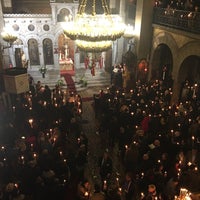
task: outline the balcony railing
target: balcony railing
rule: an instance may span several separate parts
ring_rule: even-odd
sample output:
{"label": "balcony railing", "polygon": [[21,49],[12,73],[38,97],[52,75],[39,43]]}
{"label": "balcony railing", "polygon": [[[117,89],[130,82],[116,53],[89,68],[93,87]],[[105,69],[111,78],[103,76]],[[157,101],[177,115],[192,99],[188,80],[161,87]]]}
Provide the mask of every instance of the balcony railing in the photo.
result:
{"label": "balcony railing", "polygon": [[177,29],[182,30],[193,33],[198,34],[200,33],[200,12],[183,11],[181,10],[167,9],[155,7],[154,10],[154,16],[153,23]]}

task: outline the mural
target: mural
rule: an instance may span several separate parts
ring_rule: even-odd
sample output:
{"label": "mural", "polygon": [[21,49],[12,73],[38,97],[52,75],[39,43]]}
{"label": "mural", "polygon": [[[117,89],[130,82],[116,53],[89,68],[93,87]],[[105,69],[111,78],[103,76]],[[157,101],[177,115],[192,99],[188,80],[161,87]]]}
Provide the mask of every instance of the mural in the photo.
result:
{"label": "mural", "polygon": [[68,9],[64,8],[63,9],[62,8],[57,16],[57,22],[64,22],[65,21],[65,17],[70,15],[70,11]]}
{"label": "mural", "polygon": [[40,65],[39,55],[38,46],[38,42],[34,39],[29,39],[28,44],[28,50],[30,62],[31,67],[33,65]]}
{"label": "mural", "polygon": [[53,57],[53,47],[51,39],[47,38],[43,40],[43,47],[44,63],[46,65],[52,65],[54,64]]}

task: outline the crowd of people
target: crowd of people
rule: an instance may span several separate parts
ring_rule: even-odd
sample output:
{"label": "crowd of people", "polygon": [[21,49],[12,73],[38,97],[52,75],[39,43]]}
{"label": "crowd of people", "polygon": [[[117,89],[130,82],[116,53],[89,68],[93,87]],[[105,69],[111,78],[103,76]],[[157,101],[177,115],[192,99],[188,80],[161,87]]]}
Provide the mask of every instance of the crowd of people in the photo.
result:
{"label": "crowd of people", "polygon": [[0,199],[7,200],[11,200],[26,199],[31,200],[52,199],[67,199],[67,195],[71,193],[70,188],[72,183],[80,180],[82,171],[78,167],[82,167],[84,152],[86,152],[87,141],[85,135],[81,131],[80,124],[82,108],[82,101],[80,95],[72,93],[69,94],[66,89],[62,90],[58,85],[52,91],[47,85],[43,85],[38,81],[36,85],[32,84],[34,80],[30,79],[30,91],[19,95],[12,95],[12,105],[11,109],[7,109],[1,102],[0,129],[1,136],[0,151]]}
{"label": "crowd of people", "polygon": [[[172,86],[162,80],[155,80],[144,84],[138,81],[134,89],[127,91],[114,85],[106,90],[94,95],[96,116],[100,122],[99,129],[99,133],[104,133],[108,134],[109,146],[112,150],[117,144],[119,151],[119,161],[123,164],[126,179],[124,179],[134,186],[126,189],[124,183],[118,186],[118,190],[124,192],[126,200],[133,199],[173,199],[178,196],[181,188],[187,188],[190,192],[197,193],[200,191],[199,185],[200,181],[199,164],[200,166],[199,147],[199,140],[200,122],[199,111],[200,105],[198,88],[197,84],[190,86],[188,81],[184,82],[179,104],[171,105]],[[104,176],[104,179],[108,182]]]}
{"label": "crowd of people", "polygon": [[[185,188],[193,194],[200,192],[200,175],[199,171],[200,163],[199,150],[200,134],[200,113],[199,88],[197,84],[192,85],[187,80],[183,85],[179,103],[171,105],[172,89],[172,83],[161,80],[152,80],[146,83],[137,81],[134,88],[128,90],[114,81],[109,88],[93,95],[95,117],[98,122],[96,133],[105,140],[105,151],[103,155],[99,155],[98,162],[98,174],[101,179],[92,183],[85,175],[85,167],[88,161],[88,138],[81,125],[82,121],[82,99],[80,95],[68,92],[57,85],[52,91],[47,85],[43,86],[39,81],[35,86],[30,80],[30,91],[12,98],[12,106],[11,110],[1,109],[0,124],[1,137],[0,152],[0,198],[4,200],[25,199],[30,200],[53,199],[70,199],[70,195],[77,200],[101,200],[166,199],[173,199]],[[117,149],[118,161],[122,166],[122,170],[116,175],[114,171],[112,152]]]}
{"label": "crowd of people", "polygon": [[198,13],[200,6],[200,2],[197,0],[155,0],[155,6],[158,7],[165,8],[169,8],[177,10],[192,11],[197,11]]}

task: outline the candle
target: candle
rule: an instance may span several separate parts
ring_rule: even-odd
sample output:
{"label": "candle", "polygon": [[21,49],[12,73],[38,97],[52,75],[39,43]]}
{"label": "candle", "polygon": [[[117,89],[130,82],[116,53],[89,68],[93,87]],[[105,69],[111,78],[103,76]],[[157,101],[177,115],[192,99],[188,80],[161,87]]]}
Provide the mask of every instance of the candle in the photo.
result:
{"label": "candle", "polygon": [[32,129],[33,126],[33,119],[29,119],[29,122],[31,126]]}
{"label": "candle", "polygon": [[85,197],[88,197],[89,195],[90,194],[86,191],[84,194]]}
{"label": "candle", "polygon": [[103,189],[106,190],[107,188],[107,182],[108,181],[104,180]]}
{"label": "candle", "polygon": [[14,105],[12,108],[13,112],[15,112],[16,108]]}
{"label": "candle", "polygon": [[35,153],[33,153],[33,157],[36,158],[37,156],[37,154]]}

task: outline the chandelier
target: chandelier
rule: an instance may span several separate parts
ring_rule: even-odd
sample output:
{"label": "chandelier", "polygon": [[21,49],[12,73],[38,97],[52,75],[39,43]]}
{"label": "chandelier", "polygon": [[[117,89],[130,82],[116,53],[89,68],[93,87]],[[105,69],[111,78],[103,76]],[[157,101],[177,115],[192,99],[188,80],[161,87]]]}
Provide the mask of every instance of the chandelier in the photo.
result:
{"label": "chandelier", "polygon": [[17,40],[17,36],[14,34],[13,33],[11,30],[4,29],[2,33],[1,34],[3,40],[9,44],[9,46],[3,48],[10,48],[13,43]]}
{"label": "chandelier", "polygon": [[133,38],[135,34],[134,29],[132,25],[128,24],[129,25],[126,25],[123,37],[129,39]]}
{"label": "chandelier", "polygon": [[107,0],[101,0],[102,6],[104,13],[102,14],[96,14],[96,0],[92,0],[92,4],[91,13],[87,14],[85,11],[87,4],[87,0],[82,0],[79,6],[77,14],[74,20],[72,20],[72,17],[68,17],[66,21],[63,25],[64,34],[71,39],[76,41],[77,46],[82,50],[90,52],[100,52],[108,50],[112,46],[112,42],[116,40],[121,37],[124,33],[125,27],[120,16],[116,15],[111,15],[107,4]]}
{"label": "chandelier", "polygon": [[110,41],[99,41],[95,42],[91,41],[77,40],[76,39],[76,43],[80,50],[88,52],[92,52],[96,53],[105,51],[111,48],[112,44],[112,42]]}

